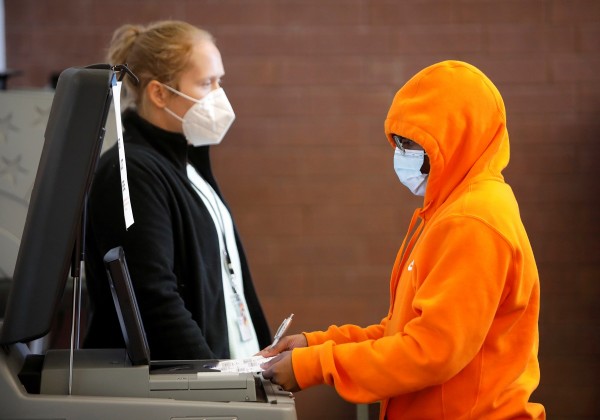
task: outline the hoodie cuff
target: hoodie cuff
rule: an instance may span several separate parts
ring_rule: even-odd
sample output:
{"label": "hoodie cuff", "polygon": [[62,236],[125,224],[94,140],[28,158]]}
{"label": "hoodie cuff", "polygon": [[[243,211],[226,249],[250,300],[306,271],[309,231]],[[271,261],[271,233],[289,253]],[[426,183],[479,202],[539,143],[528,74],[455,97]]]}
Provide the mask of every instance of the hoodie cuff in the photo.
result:
{"label": "hoodie cuff", "polygon": [[311,347],[303,347],[294,349],[292,353],[292,365],[296,381],[301,389],[304,389],[312,386],[319,385],[324,383],[320,357],[320,352],[321,346],[315,346]]}
{"label": "hoodie cuff", "polygon": [[303,334],[307,340],[308,346],[312,346],[316,345],[321,344],[329,340],[328,336],[327,338],[327,333],[323,331],[316,331],[314,332],[303,332]]}

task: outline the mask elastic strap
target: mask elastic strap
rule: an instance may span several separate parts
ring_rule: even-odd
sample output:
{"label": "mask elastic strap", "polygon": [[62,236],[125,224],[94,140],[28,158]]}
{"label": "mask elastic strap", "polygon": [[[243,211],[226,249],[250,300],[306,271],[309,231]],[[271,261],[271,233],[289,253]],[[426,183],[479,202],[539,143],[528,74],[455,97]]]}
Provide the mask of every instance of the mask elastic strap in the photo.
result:
{"label": "mask elastic strap", "polygon": [[172,92],[177,94],[182,97],[187,99],[195,103],[199,103],[201,102],[215,92],[223,88],[220,88],[212,90],[205,96],[201,99],[197,99],[183,93],[167,85],[160,82],[159,81],[160,84]]}
{"label": "mask elastic strap", "polygon": [[184,121],[182,117],[179,116],[172,111],[167,107],[165,105],[164,109],[166,112],[181,122],[183,122]]}

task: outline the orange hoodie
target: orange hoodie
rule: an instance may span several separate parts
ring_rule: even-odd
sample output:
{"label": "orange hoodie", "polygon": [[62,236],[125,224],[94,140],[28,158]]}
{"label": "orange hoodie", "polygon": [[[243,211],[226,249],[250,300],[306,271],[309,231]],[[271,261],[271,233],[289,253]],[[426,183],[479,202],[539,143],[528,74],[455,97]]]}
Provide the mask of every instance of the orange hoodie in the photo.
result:
{"label": "orange hoodie", "polygon": [[446,60],[422,70],[397,92],[385,121],[385,134],[393,147],[392,133],[411,139],[423,146],[430,160],[430,171],[423,207],[416,210],[407,235],[396,259],[391,275],[389,312],[380,323],[364,328],[354,325],[332,326],[326,331],[305,333],[310,347],[294,349],[292,355],[294,373],[301,389],[324,383],[333,386],[344,399],[358,403],[381,401],[381,419],[545,419],[545,411],[542,405],[528,402],[539,381],[538,346],[539,280],[533,253],[520,217],[516,199],[501,173],[509,160],[509,145],[504,104],[498,90],[482,72],[467,63]]}

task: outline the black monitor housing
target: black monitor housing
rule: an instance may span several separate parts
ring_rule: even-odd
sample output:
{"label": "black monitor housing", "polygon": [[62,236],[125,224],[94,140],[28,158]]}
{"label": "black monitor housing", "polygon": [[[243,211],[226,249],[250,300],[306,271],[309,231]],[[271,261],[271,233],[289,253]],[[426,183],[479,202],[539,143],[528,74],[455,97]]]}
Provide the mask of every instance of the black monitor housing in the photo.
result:
{"label": "black monitor housing", "polygon": [[70,68],[62,72],[59,78],[45,133],[45,140],[33,189],[15,268],[0,338],[0,344],[32,341],[47,334],[65,288],[70,269],[78,270],[78,263],[81,259],[82,225],[86,197],[103,143],[106,122],[112,96],[112,85],[115,81],[116,73],[110,66],[105,65],[100,68]]}

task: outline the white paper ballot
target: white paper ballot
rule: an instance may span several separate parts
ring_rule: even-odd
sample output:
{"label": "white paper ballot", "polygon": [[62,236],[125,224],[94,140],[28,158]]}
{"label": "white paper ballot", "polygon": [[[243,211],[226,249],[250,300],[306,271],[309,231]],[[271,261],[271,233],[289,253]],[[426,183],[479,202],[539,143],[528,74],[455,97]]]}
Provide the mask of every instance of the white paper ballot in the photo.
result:
{"label": "white paper ballot", "polygon": [[251,356],[253,357],[239,359],[225,360],[218,362],[213,368],[222,371],[220,372],[236,373],[240,373],[261,372],[265,369],[261,369],[260,365],[267,362],[274,357],[270,357],[266,358],[262,356]]}

